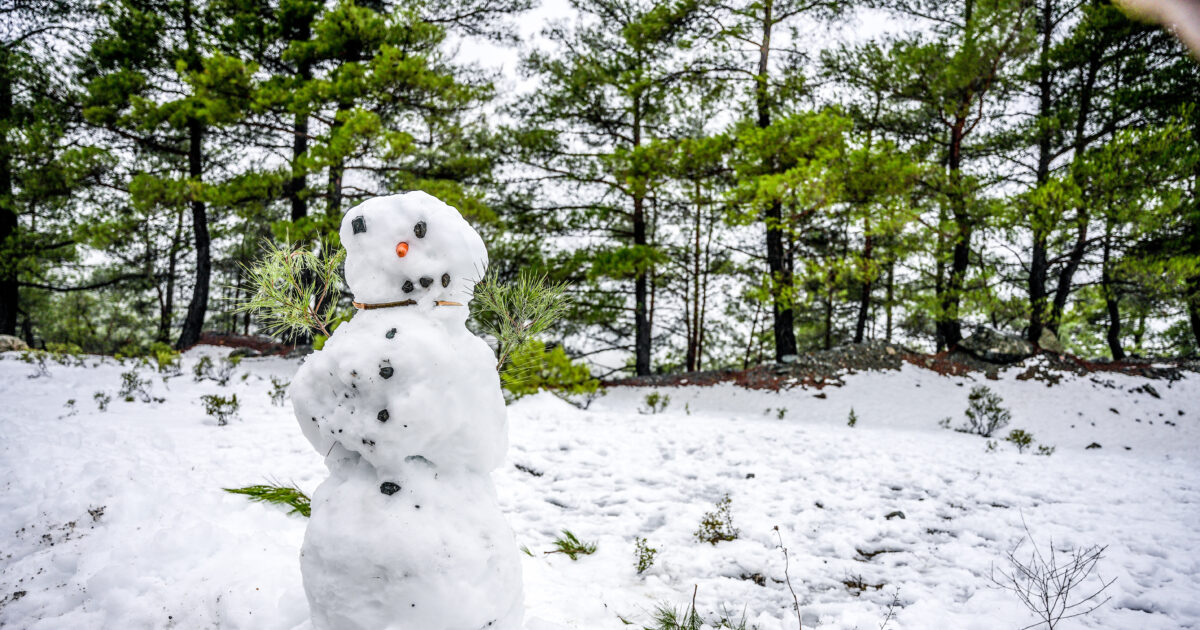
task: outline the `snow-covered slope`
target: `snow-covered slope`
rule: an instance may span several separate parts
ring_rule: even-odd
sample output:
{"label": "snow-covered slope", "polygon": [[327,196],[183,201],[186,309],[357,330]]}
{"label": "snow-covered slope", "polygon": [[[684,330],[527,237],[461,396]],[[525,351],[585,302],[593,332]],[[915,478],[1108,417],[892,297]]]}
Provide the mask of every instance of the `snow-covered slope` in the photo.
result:
{"label": "snow-covered slope", "polygon": [[[902,371],[848,375],[845,387],[771,393],[727,386],[662,388],[671,401],[663,413],[641,414],[648,389],[616,388],[584,412],[544,393],[510,406],[511,460],[494,476],[508,520],[532,556],[523,555],[528,630],[642,627],[660,601],[685,606],[696,589],[696,607],[706,615],[724,610],[766,630],[797,627],[774,525],[789,551],[789,575],[808,628],[879,628],[894,597],[898,602],[887,628],[1016,629],[1034,622],[1012,594],[992,587],[988,573],[1029,530],[1042,549],[1108,545],[1099,572],[1115,582],[1104,594],[1112,599],[1090,616],[1063,623],[1059,628],[1200,628],[1200,378],[1151,382],[1118,375],[1067,376],[1053,388],[1005,371],[998,381],[942,376],[907,365]],[[246,359],[226,386],[192,380],[191,367],[205,353],[217,360],[224,350],[203,348],[187,353],[183,375],[163,380],[148,367],[138,370],[160,402],[125,402],[116,395],[126,366],[92,357],[84,368],[49,364],[44,376],[9,352],[0,364],[0,623],[15,628],[303,628],[308,618],[297,558],[305,519],[220,490],[272,480],[295,484],[310,493],[326,473],[301,435],[289,408],[270,405],[271,376],[289,381],[297,363],[280,359]],[[945,430],[937,422],[947,416],[960,423],[970,386],[985,383],[1003,397],[1017,427],[1057,450],[1049,458],[1019,453],[1007,442],[987,453],[985,439]],[[710,546],[693,537],[705,512],[728,493],[739,539]],[[599,545],[596,553],[573,562],[562,554],[544,554],[563,528]],[[201,394],[233,394],[241,401],[240,417],[224,427],[205,414]],[[635,574],[634,539],[641,536],[660,553],[644,576]],[[100,390],[114,397],[106,412],[99,412],[92,396]],[[852,406],[858,426],[845,426]]]}

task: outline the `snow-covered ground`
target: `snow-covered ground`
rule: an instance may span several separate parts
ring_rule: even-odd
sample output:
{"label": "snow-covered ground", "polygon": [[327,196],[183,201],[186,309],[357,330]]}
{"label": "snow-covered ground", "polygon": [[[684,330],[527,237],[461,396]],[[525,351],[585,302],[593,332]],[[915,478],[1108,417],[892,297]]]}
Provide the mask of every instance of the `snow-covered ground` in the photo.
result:
{"label": "snow-covered ground", "polygon": [[[846,375],[844,387],[770,393],[727,386],[662,388],[671,401],[663,413],[641,414],[648,389],[615,388],[584,412],[544,393],[510,406],[510,461],[494,475],[508,520],[531,555],[523,555],[528,630],[642,627],[662,601],[682,607],[692,600],[704,615],[725,610],[764,630],[796,628],[788,576],[799,600],[805,628],[879,629],[893,600],[897,602],[887,629],[1017,629],[1036,622],[1011,593],[993,587],[988,574],[1029,531],[1044,550],[1107,545],[1098,571],[1115,582],[1104,594],[1112,598],[1092,615],[1061,624],[1059,628],[1165,629],[1200,627],[1200,381],[1195,375],[1171,384],[1116,375],[1066,376],[1058,386],[1016,379],[1019,369],[1008,370],[995,382],[976,377],[945,377],[907,365],[903,371]],[[186,354],[183,375],[164,380],[147,366],[138,370],[160,402],[124,402],[117,394],[125,366],[91,357],[84,368],[49,364],[45,375],[8,352],[0,370],[0,626],[25,629],[110,628],[304,628],[308,614],[297,561],[306,519],[220,490],[272,480],[296,484],[310,494],[326,475],[320,458],[304,440],[288,407],[270,404],[271,376],[289,381],[297,363],[280,359],[246,359],[226,386],[192,380],[191,367],[205,353],[217,359],[225,351],[207,346]],[[939,428],[942,417],[961,422],[969,388],[981,382],[999,393],[1013,413],[1012,425],[1057,450],[1049,457],[1018,453],[1010,443],[987,453],[985,439]],[[694,539],[701,520],[728,493],[739,538],[713,546]],[[221,427],[203,411],[202,394],[233,394],[241,401],[240,417]],[[599,545],[595,554],[574,560],[548,552],[563,528]],[[634,538],[643,537],[660,553],[644,576],[635,572]],[[92,400],[97,391],[113,396],[105,413]],[[790,555],[786,574],[775,526]],[[859,422],[846,426],[851,406]]]}

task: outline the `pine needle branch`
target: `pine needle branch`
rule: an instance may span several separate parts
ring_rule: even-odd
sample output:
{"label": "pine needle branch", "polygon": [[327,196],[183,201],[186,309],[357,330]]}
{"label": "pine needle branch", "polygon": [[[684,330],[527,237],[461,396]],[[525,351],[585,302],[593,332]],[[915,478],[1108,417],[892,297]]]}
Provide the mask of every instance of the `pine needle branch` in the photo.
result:
{"label": "pine needle branch", "polygon": [[254,314],[271,335],[287,333],[294,335],[315,334],[330,335],[328,327],[336,317],[336,309],[329,307],[329,299],[337,293],[340,280],[339,269],[345,257],[345,251],[339,248],[331,255],[323,256],[306,248],[268,242],[264,242],[264,255],[250,266],[242,265],[251,289],[250,296],[235,307],[234,312]]}
{"label": "pine needle branch", "polygon": [[475,314],[483,329],[497,340],[498,359],[496,369],[501,370],[513,352],[547,329],[564,315],[570,303],[566,283],[554,283],[549,281],[545,275],[529,271],[521,271],[515,282],[501,284],[495,272],[491,270],[475,288],[474,297]]}
{"label": "pine needle branch", "polygon": [[247,496],[254,501],[290,506],[292,510],[288,513],[298,513],[306,517],[310,517],[310,499],[304,492],[294,486],[284,486],[276,484],[262,484],[239,488],[223,488],[224,491],[234,494],[239,494]]}

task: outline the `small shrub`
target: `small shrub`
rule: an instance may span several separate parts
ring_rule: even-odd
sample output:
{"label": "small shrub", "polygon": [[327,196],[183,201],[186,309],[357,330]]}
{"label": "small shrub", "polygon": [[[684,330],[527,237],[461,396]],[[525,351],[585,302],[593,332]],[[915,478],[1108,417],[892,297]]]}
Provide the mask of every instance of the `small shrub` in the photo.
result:
{"label": "small shrub", "polygon": [[142,402],[151,402],[151,397],[147,388],[151,385],[150,379],[141,379],[136,370],[131,370],[121,374],[122,380],[119,392],[119,396],[123,398],[126,402],[132,402],[139,398]]}
{"label": "small shrub", "polygon": [[1033,454],[1040,456],[1049,456],[1053,454],[1055,450],[1055,446],[1038,445],[1037,451]]}
{"label": "small shrub", "polygon": [[233,356],[221,358],[219,366],[215,365],[210,357],[206,355],[201,357],[193,367],[194,381],[199,382],[206,379],[214,381],[221,386],[226,386],[236,368],[240,363],[242,356]]}
{"label": "small shrub", "polygon": [[177,376],[182,374],[182,363],[180,353],[166,343],[160,342],[155,342],[150,345],[149,351],[156,364],[157,371],[165,376]]}
{"label": "small shrub", "polygon": [[104,392],[98,391],[94,393],[93,398],[97,405],[99,411],[104,412],[107,410],[108,405],[111,401],[111,396]]}
{"label": "small shrub", "polygon": [[946,429],[950,429],[953,421],[951,417],[945,417],[938,422],[938,425],[942,428]]}
{"label": "small shrub", "polygon": [[557,549],[550,551],[544,553],[548,554],[557,553],[562,553],[566,555],[573,561],[577,560],[579,555],[591,555],[596,551],[597,547],[595,542],[583,543],[570,530],[564,529],[561,536],[555,539],[554,544]]}
{"label": "small shrub", "polygon": [[1013,443],[1018,449],[1018,453],[1023,453],[1025,449],[1029,448],[1033,442],[1033,435],[1021,429],[1013,429],[1004,440]]}
{"label": "small shrub", "polygon": [[847,425],[852,428],[856,426],[858,418],[853,408],[851,408],[849,413]]}
{"label": "small shrub", "polygon": [[777,419],[782,420],[784,419],[789,409],[781,407],[777,409]]}
{"label": "small shrub", "polygon": [[200,357],[200,358],[193,367],[194,381],[199,382],[206,379],[213,369],[213,364],[212,360],[209,356],[205,355]]}
{"label": "small shrub", "polygon": [[988,438],[997,430],[1007,425],[1011,419],[1011,412],[1002,406],[1003,400],[989,388],[985,386],[976,386],[971,389],[968,398],[968,407],[965,413],[967,422],[957,431],[975,434]]}
{"label": "small shrub", "polygon": [[722,541],[731,541],[737,539],[739,531],[733,524],[731,510],[731,496],[727,494],[716,503],[716,511],[706,513],[702,518],[699,529],[693,534],[700,542],[707,542],[714,545]]}
{"label": "small shrub", "polygon": [[78,345],[73,343],[62,343],[48,342],[46,345],[46,351],[51,359],[57,363],[66,366],[72,366],[81,367],[85,365],[85,359],[82,348]]}
{"label": "small shrub", "polygon": [[637,574],[641,575],[652,566],[658,550],[654,548],[649,547],[646,539],[641,537],[635,538],[635,550]]}
{"label": "small shrub", "polygon": [[68,410],[64,417],[68,417],[76,415],[78,411],[76,407],[76,399],[70,399],[65,403],[64,408]]}
{"label": "small shrub", "polygon": [[27,375],[28,379],[35,379],[48,376],[50,375],[46,361],[47,357],[47,353],[39,350],[30,350],[22,353],[21,357],[22,361],[33,365],[34,371]]}
{"label": "small shrub", "polygon": [[998,442],[994,440],[986,440],[985,452],[991,453],[996,451],[998,446]]}
{"label": "small shrub", "polygon": [[256,485],[240,488],[223,488],[226,492],[248,496],[252,501],[265,502],[292,507],[289,514],[298,513],[305,517],[310,517],[310,500],[308,496],[295,486],[285,486],[273,484],[266,484]]}
{"label": "small shrub", "polygon": [[231,418],[235,418],[239,408],[239,402],[235,393],[229,399],[218,395],[205,395],[201,397],[205,407],[206,414],[216,418],[219,426],[225,426]]}
{"label": "small shrub", "polygon": [[669,395],[662,394],[656,391],[654,391],[647,394],[644,398],[644,407],[639,411],[644,414],[656,414],[660,413],[666,409],[670,403],[670,399]]}
{"label": "small shrub", "polygon": [[548,347],[543,341],[531,340],[512,352],[500,373],[501,383],[510,402],[543,390],[549,391],[562,398],[583,397],[589,404],[600,392],[599,380],[593,378],[586,363],[572,361],[561,346]]}
{"label": "small shrub", "polygon": [[[1061,620],[1088,615],[1110,600],[1109,596],[1101,599],[1105,590],[1115,582],[1115,578],[1106,581],[1096,573],[1096,567],[1107,547],[1096,545],[1069,551],[1056,548],[1051,540],[1047,554],[1038,548],[1026,526],[1026,536],[1006,556],[1007,569],[992,569],[991,580],[997,587],[1014,593],[1024,606],[1041,620],[1049,630],[1053,630]],[[1027,561],[1016,555],[1027,538],[1032,547]]]}
{"label": "small shrub", "polygon": [[288,387],[291,383],[272,376],[271,379],[272,388],[270,392],[270,400],[273,405],[280,406],[284,405]]}

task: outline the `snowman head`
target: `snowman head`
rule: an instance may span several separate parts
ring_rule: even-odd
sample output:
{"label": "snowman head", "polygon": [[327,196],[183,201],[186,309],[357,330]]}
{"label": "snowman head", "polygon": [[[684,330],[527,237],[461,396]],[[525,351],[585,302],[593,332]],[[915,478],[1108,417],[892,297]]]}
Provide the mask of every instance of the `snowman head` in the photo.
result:
{"label": "snowman head", "polygon": [[457,210],[425,192],[416,191],[370,199],[349,210],[344,216],[340,230],[341,241],[347,252],[344,267],[347,283],[358,304],[384,304],[411,301],[413,305],[429,308],[444,305],[465,312],[476,281],[482,277],[487,265],[487,253],[481,237],[463,218]]}

